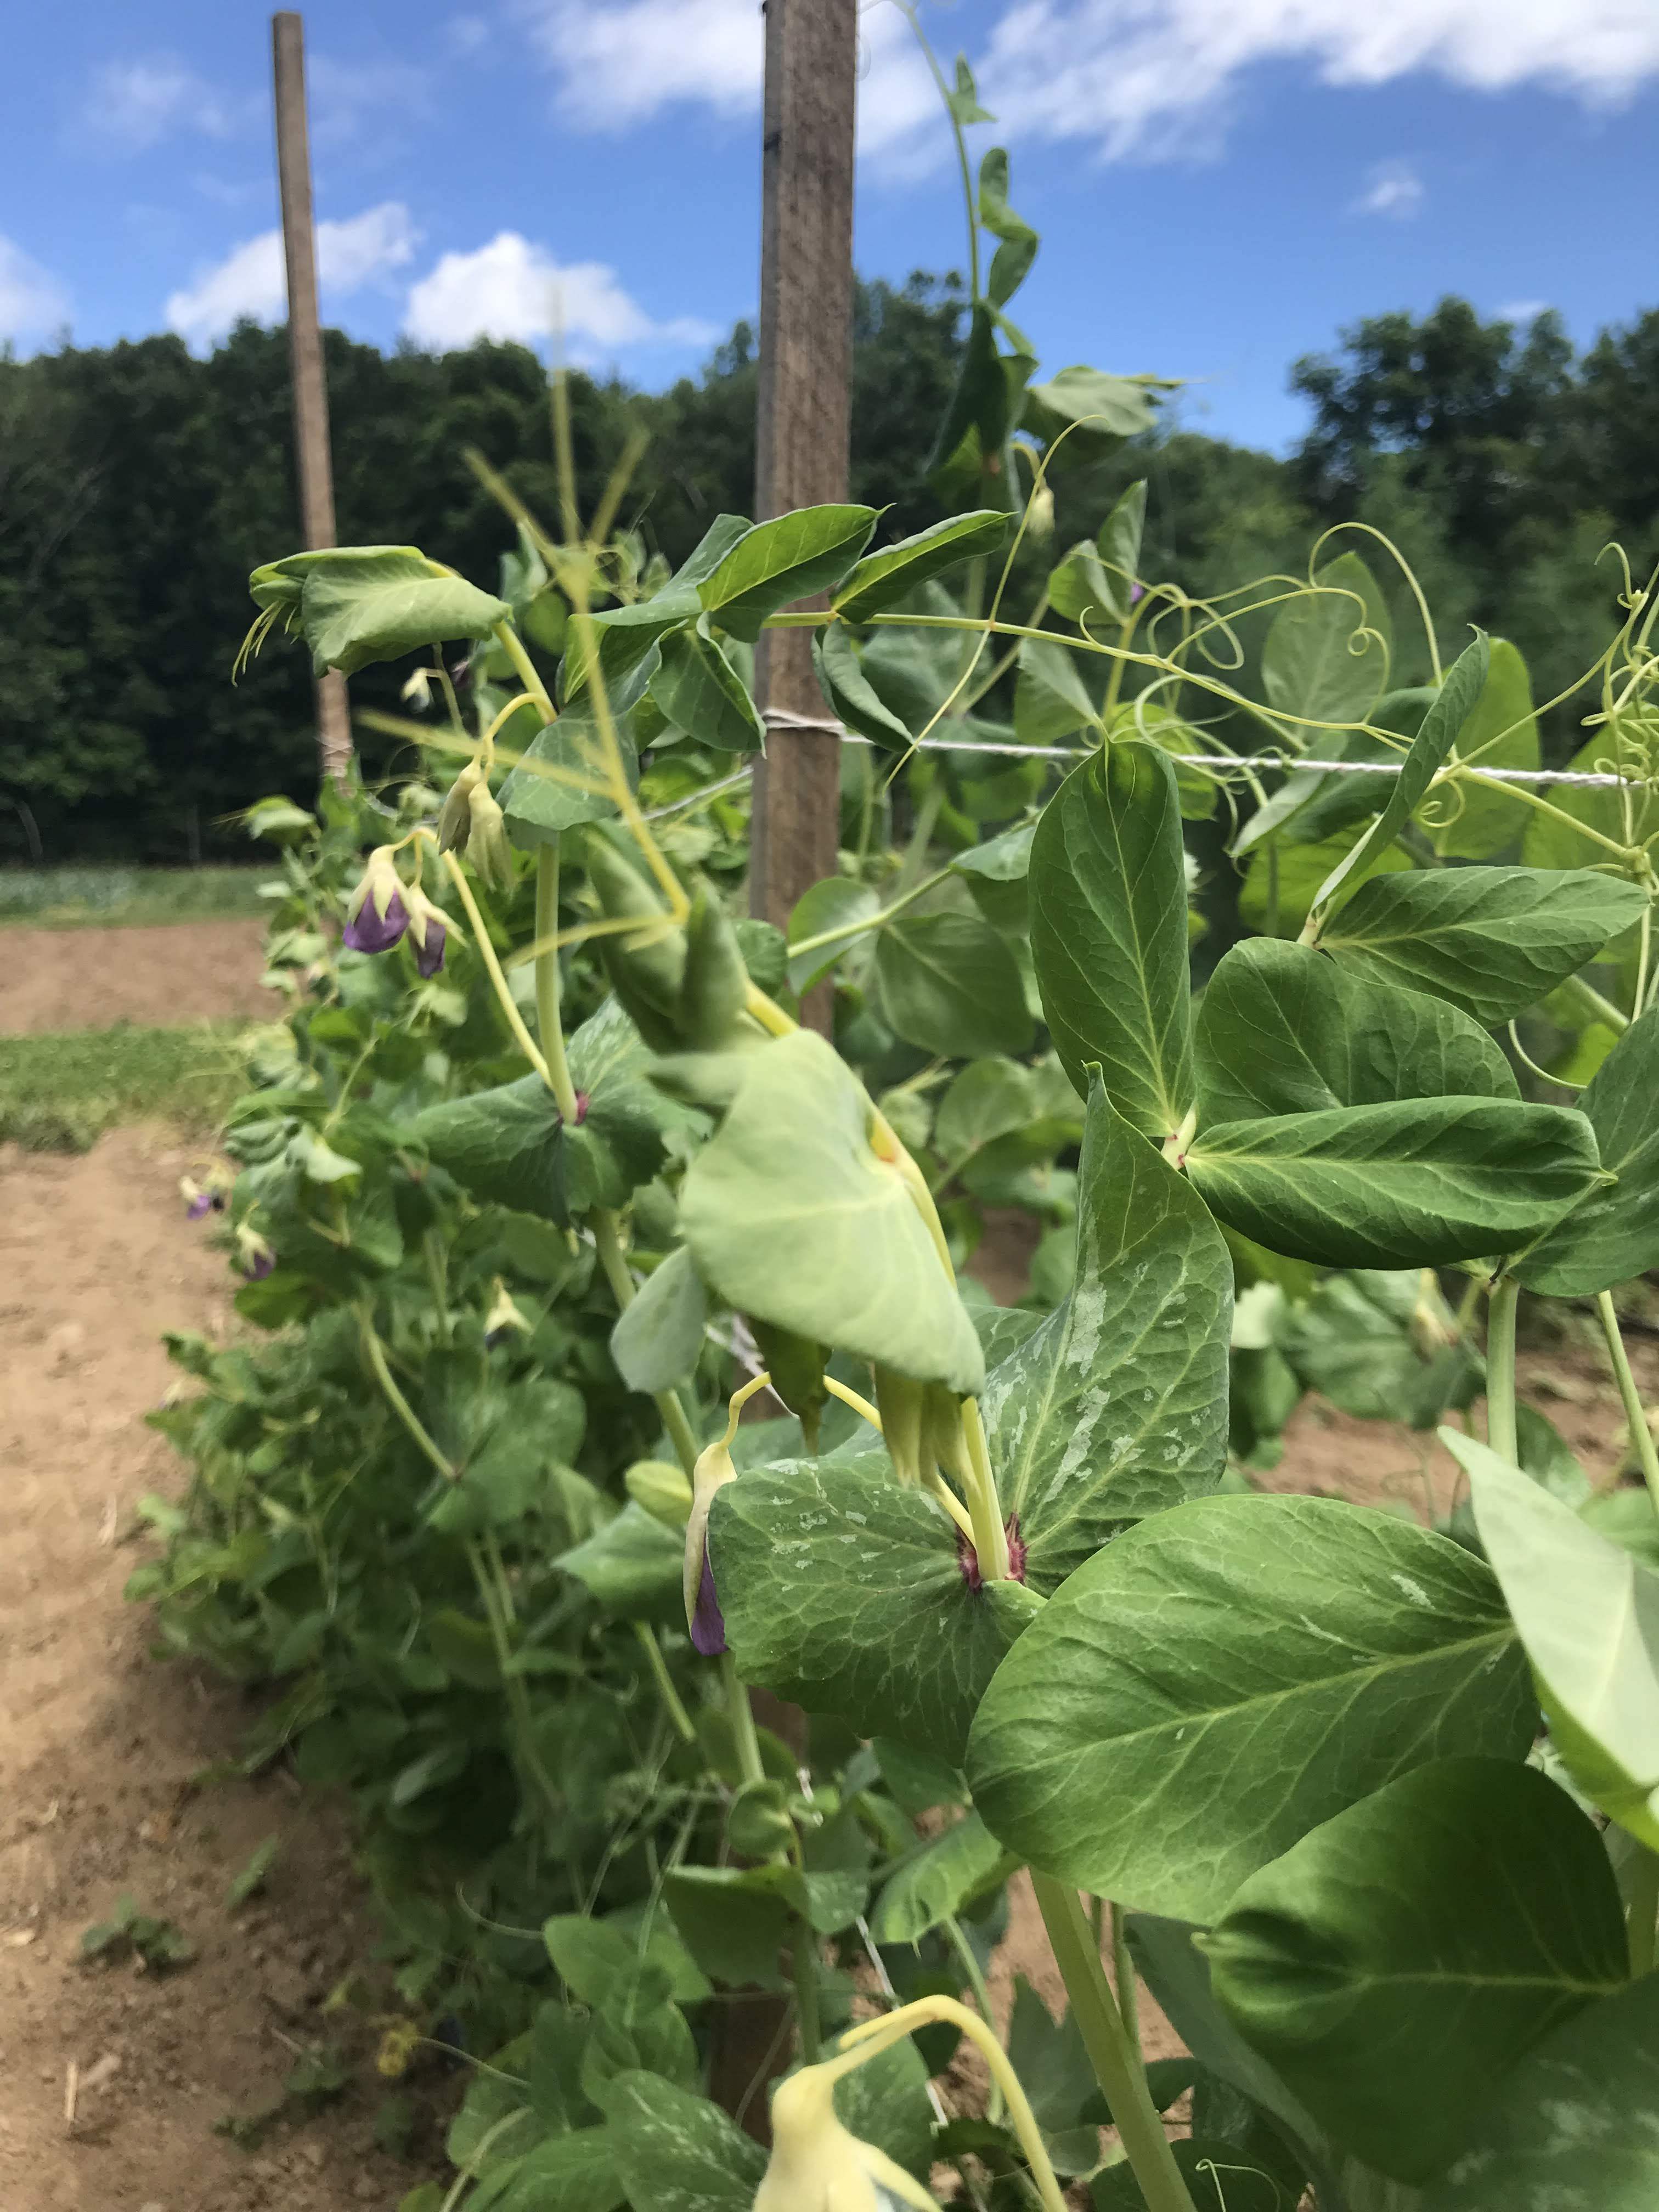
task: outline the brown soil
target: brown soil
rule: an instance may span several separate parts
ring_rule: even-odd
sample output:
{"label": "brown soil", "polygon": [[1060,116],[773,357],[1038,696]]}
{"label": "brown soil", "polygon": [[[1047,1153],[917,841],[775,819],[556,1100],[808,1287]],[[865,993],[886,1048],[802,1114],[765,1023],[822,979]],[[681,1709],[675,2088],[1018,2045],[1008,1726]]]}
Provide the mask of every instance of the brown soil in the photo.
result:
{"label": "brown soil", "polygon": [[[359,2202],[390,2208],[418,2176],[371,2148],[371,2093],[356,2090],[308,2124],[283,2120],[252,2154],[212,2133],[216,2120],[275,2103],[297,2051],[331,2036],[349,2045],[354,2030],[319,2014],[319,2002],[368,1946],[339,1824],[282,1778],[191,1788],[202,1768],[232,1751],[249,1715],[239,1696],[185,1667],[159,1668],[148,1652],[145,1620],[120,1594],[135,1561],[133,1506],[148,1490],[173,1488],[177,1468],[163,1440],[139,1425],[169,1382],[161,1328],[222,1329],[228,1318],[224,1258],[184,1218],[175,1185],[186,1161],[162,1133],[127,1129],[80,1158],[0,1153],[0,1452],[7,1469],[0,1513],[0,2206],[15,2212],[331,2212]],[[164,1978],[81,1960],[80,1935],[125,1895],[176,1923],[199,1948],[197,1961]],[[272,1833],[282,1844],[265,1895],[234,1915],[225,1907],[226,1883]],[[73,2126],[64,2118],[70,2066],[82,2080]]]}
{"label": "brown soil", "polygon": [[0,933],[0,1036],[104,1028],[124,1022],[149,1026],[173,1026],[204,1019],[270,1017],[271,1000],[261,988],[263,924],[255,919],[62,932],[16,927]]}

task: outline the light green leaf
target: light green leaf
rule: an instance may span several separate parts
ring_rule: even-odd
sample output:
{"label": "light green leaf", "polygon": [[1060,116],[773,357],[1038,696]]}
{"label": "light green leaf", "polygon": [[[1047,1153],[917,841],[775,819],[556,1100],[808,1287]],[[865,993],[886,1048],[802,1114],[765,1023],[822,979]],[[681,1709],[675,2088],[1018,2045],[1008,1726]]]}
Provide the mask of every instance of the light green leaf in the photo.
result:
{"label": "light green leaf", "polygon": [[1200,1000],[1194,1034],[1203,1124],[1448,1095],[1516,1099],[1518,1090],[1508,1061],[1487,1033],[1471,1018],[1437,999],[1363,979],[1311,950],[1264,938],[1237,945],[1218,963]]}
{"label": "light green leaf", "polygon": [[[966,559],[989,556],[1003,546],[1012,526],[1012,516],[996,509],[981,509],[949,518],[906,538],[868,554],[860,559],[831,602],[834,609],[846,622],[862,623],[906,597],[916,586],[932,580]],[[836,635],[833,624],[825,637]]]}
{"label": "light green leaf", "polygon": [[1644,845],[1659,826],[1659,794],[1650,783],[1654,763],[1654,735],[1650,726],[1637,716],[1623,715],[1610,725],[1595,730],[1567,764],[1571,772],[1615,774],[1630,779],[1625,788],[1561,786],[1547,793],[1553,814],[1529,808],[1522,854],[1528,866],[1553,869],[1578,868],[1606,864],[1611,857],[1605,846],[1572,826],[1577,823],[1622,847],[1627,841]]}
{"label": "light green leaf", "polygon": [[1148,493],[1147,479],[1140,477],[1119,496],[1102,525],[1096,541],[1099,559],[1112,592],[1114,610],[1121,620],[1127,618],[1132,604],[1131,591],[1138,579]]}
{"label": "light green leaf", "polygon": [[977,1814],[970,1812],[924,1843],[898,1866],[882,1890],[871,1917],[872,1930],[878,1943],[916,1943],[933,1929],[961,1912],[988,1890],[1004,1881],[1018,1864],[988,1832]]}
{"label": "light green leaf", "polygon": [[1350,724],[1365,720],[1383,691],[1388,675],[1391,625],[1385,604],[1368,568],[1357,554],[1349,550],[1316,573],[1312,587],[1279,607],[1269,628],[1262,652],[1262,684],[1268,706],[1275,714],[1291,719],[1293,738],[1316,755],[1326,757],[1330,732],[1307,724]]}
{"label": "light green leaf", "polygon": [[1522,1758],[1534,1723],[1523,1662],[1494,1577],[1463,1547],[1386,1513],[1321,1498],[1219,1496],[1179,1506],[1130,1528],[1071,1577],[1000,1666],[973,1728],[967,1766],[975,1804],[994,1835],[1043,1871],[1137,1908],[1205,1923],[1218,1917],[1242,1881],[1325,1820],[1429,1759],[1465,1753]]}
{"label": "light green leaf", "polygon": [[832,711],[851,730],[887,750],[909,752],[912,735],[903,722],[886,706],[865,674],[858,647],[844,626],[837,624],[814,634],[812,643],[814,665],[819,684]]}
{"label": "light green leaf", "polygon": [[1470,716],[1486,682],[1490,661],[1490,643],[1485,634],[1477,631],[1475,639],[1454,664],[1407,751],[1398,775],[1392,779],[1382,811],[1372,826],[1324,880],[1312,902],[1316,908],[1326,907],[1351,880],[1358,882],[1412,817]]}
{"label": "light green leaf", "polygon": [[1013,212],[1008,203],[1009,165],[1006,149],[994,147],[982,157],[978,180],[978,215],[980,222],[1000,241],[989,265],[985,295],[994,307],[1002,308],[1021,286],[1038,250],[1037,233]]}
{"label": "light green leaf", "polygon": [[651,684],[652,694],[670,721],[712,749],[727,751],[764,751],[766,728],[744,683],[718,642],[699,626],[672,629],[660,639],[661,663]]}
{"label": "light green leaf", "polygon": [[622,1312],[611,1332],[611,1352],[618,1370],[630,1389],[649,1395],[668,1389],[690,1375],[702,1349],[707,1318],[707,1295],[686,1247],[677,1247],[647,1279],[634,1302]]}
{"label": "light green leaf", "polygon": [[[791,913],[788,933],[792,945],[872,920],[881,906],[877,892],[870,886],[852,878],[836,876],[824,878],[807,888]],[[858,937],[852,934],[813,951],[789,954],[788,987],[799,995],[827,975],[860,942]]]}
{"label": "light green leaf", "polygon": [[1363,886],[1320,936],[1324,950],[1362,975],[1438,995],[1489,1025],[1508,1020],[1536,1003],[1595,956],[1611,938],[1639,919],[1646,902],[1643,892],[1625,880],[1590,871],[1470,866],[1413,872],[1408,878],[1376,879]]}
{"label": "light green leaf", "polygon": [[1044,811],[1033,843],[1029,878],[1031,945],[1044,1012],[1063,1066],[1080,1096],[1087,1092],[1089,1064],[1098,1062],[1111,1103],[1133,1126],[1158,1143],[1179,1129],[1194,1102],[1188,945],[1188,904],[1179,799],[1174,771],[1161,752],[1142,743],[1115,744],[1072,772]]}
{"label": "light green leaf", "polygon": [[1077,670],[1073,655],[1064,645],[1027,637],[1018,646],[1013,728],[1018,743],[1040,746],[1055,745],[1068,736],[1097,725],[1100,715]]}
{"label": "light green leaf", "polygon": [[1595,1132],[1602,1165],[1620,1178],[1615,1185],[1594,1191],[1522,1259],[1515,1272],[1526,1286],[1553,1296],[1572,1297],[1601,1292],[1659,1265],[1659,1010],[1650,1010],[1621,1036],[1577,1102]]}
{"label": "light green leaf", "polygon": [[1115,376],[1080,364],[1064,368],[1045,385],[1030,386],[1021,427],[1045,443],[1053,443],[1069,429],[1073,432],[1060,450],[1061,459],[1075,465],[1096,459],[1121,441],[1152,429],[1157,419],[1154,395],[1144,381]]}
{"label": "light green leaf", "polygon": [[1579,1789],[1650,1850],[1659,1850],[1659,1577],[1523,1474],[1471,1438],[1443,1429],[1440,1437],[1469,1474],[1477,1527],[1519,1630],[1557,1747]]}
{"label": "light green leaf", "polygon": [[709,1518],[710,1556],[731,1647],[742,1675],[814,1711],[834,1712],[861,1734],[892,1735],[959,1765],[973,1713],[1003,1654],[1024,1626],[1038,1601],[1012,1581],[970,1589],[955,1523],[919,1488],[899,1486],[884,1453],[817,1462],[790,1462],[744,1474],[717,1493]]}
{"label": "light green leaf", "polygon": [[878,510],[862,506],[830,504],[805,508],[752,526],[696,586],[702,607],[724,631],[747,642],[756,641],[768,617],[795,601],[835,587],[848,573],[867,543],[878,519]]}
{"label": "light green leaf", "polygon": [[[513,2165],[498,2194],[486,2194],[490,2184],[471,2196],[468,2205],[477,2212],[544,2212],[548,2205],[557,2204],[560,2212],[613,2212],[625,2202],[612,2132],[605,2127],[585,2127],[545,2139]],[[513,2137],[503,2134],[504,2148]]]}
{"label": "light green leaf", "polygon": [[974,914],[948,913],[903,916],[884,927],[877,941],[875,965],[882,1012],[890,1027],[901,1037],[930,1053],[949,1058],[970,1058],[990,1053],[1019,1054],[1030,1049],[1035,1032],[1016,956],[1006,939]]}
{"label": "light green leaf", "polygon": [[1046,1595],[1098,1548],[1123,1521],[1156,1512],[1215,1487],[1225,1464],[1232,1264],[1220,1232],[1195,1192],[1151,1145],[1115,1113],[1097,1080],[1088,1103],[1079,1176],[1076,1279],[1066,1299],[988,1379],[982,1409],[1004,1510],[1018,1517],[1030,1581]]}
{"label": "light green leaf", "polygon": [[300,600],[301,627],[318,675],[333,666],[347,675],[373,662],[393,659],[420,647],[459,639],[483,639],[509,612],[507,604],[457,576],[444,574],[422,554],[401,548],[344,549],[307,569]]}
{"label": "light green leaf", "polygon": [[[1480,772],[1495,769],[1536,769],[1540,763],[1539,735],[1526,664],[1517,648],[1506,639],[1493,636],[1487,681],[1458,739],[1457,754]],[[1449,821],[1434,834],[1435,850],[1443,856],[1484,860],[1519,838],[1537,813],[1522,799],[1505,792],[1460,779],[1455,799],[1448,794]]]}
{"label": "light green leaf", "polygon": [[1474,2141],[1425,2199],[1421,2212],[1649,2212],[1659,2197],[1659,1977],[1650,1973],[1613,1996],[1604,1998],[1559,2028],[1516,2069],[1500,2095],[1477,2117]]}
{"label": "light green leaf", "polygon": [[1358,1106],[1218,1125],[1202,1131],[1184,1156],[1187,1171],[1208,1205],[1226,1224],[1272,1249],[1328,1267],[1431,1267],[1516,1250],[1547,1229],[1594,1187],[1600,1173],[1592,1130],[1577,1112],[1498,1099],[1457,1097]]}
{"label": "light green leaf", "polygon": [[[522,847],[553,841],[568,828],[616,814],[616,803],[602,789],[587,790],[535,773],[534,762],[579,775],[594,786],[605,782],[605,746],[590,691],[585,690],[551,722],[536,734],[496,794],[514,842]],[[607,686],[607,701],[630,786],[638,787],[637,752],[629,720],[657,670],[655,650],[649,650],[631,667]]]}
{"label": "light green leaf", "polygon": [[1235,2024],[1335,2140],[1386,2174],[1421,2185],[1445,2168],[1516,2063],[1553,2029],[1627,1978],[1628,1952],[1619,1893],[1596,1829],[1554,1783],[1526,1765],[1462,1757],[1424,1766],[1335,1816],[1246,1882],[1203,1945],[1217,1994]]}
{"label": "light green leaf", "polygon": [[1033,1086],[1025,1069],[1009,1060],[988,1058],[973,1061],[957,1074],[940,1101],[933,1130],[934,1146],[947,1162],[958,1164],[998,1138],[1024,1127],[1034,1117]]}
{"label": "light green leaf", "polygon": [[552,1565],[575,1577],[605,1610],[621,1618],[683,1623],[684,1540],[630,1498],[620,1512],[582,1543],[556,1557]]}
{"label": "light green leaf", "polygon": [[801,1030],[753,1052],[733,1103],[716,1134],[693,1160],[682,1188],[681,1221],[687,1244],[702,1274],[729,1304],[833,1348],[848,1351],[921,1380],[943,1380],[958,1392],[976,1392],[983,1384],[983,1362],[972,1325],[898,1170],[871,1148],[871,1103],[851,1072],[824,1040]]}
{"label": "light green leaf", "polygon": [[[1352,847],[1356,839],[1350,830],[1310,844],[1278,842],[1252,853],[1239,894],[1240,915],[1253,931],[1279,937],[1297,937],[1306,921],[1316,892],[1334,866]],[[1413,865],[1408,854],[1395,843],[1368,862],[1368,874],[1376,876],[1411,871]]]}
{"label": "light green leaf", "polygon": [[766,2166],[766,2153],[712,2101],[681,2089],[648,2072],[630,2071],[617,2074],[602,2092],[617,2165],[631,2205],[653,2212],[749,2212]]}
{"label": "light green leaf", "polygon": [[1054,612],[1094,635],[1100,635],[1101,624],[1123,620],[1119,604],[1121,586],[1104,568],[1094,542],[1085,539],[1073,546],[1049,574],[1048,590],[1049,602]]}
{"label": "light green leaf", "polygon": [[954,871],[996,883],[1024,882],[1029,872],[1030,859],[1036,832],[1036,823],[1025,823],[956,855],[951,864]]}

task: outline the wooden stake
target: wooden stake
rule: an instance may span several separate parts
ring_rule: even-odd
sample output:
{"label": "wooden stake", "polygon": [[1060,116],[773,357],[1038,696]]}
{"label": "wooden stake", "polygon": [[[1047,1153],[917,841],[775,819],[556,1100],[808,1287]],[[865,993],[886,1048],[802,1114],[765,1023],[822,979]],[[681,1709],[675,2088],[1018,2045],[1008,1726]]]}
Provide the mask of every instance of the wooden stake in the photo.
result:
{"label": "wooden stake", "polygon": [[[302,19],[298,12],[283,11],[272,17],[276,136],[286,272],[296,464],[302,542],[306,550],[332,547],[337,543],[326,388],[319,313],[313,198],[307,106]],[[345,678],[332,670],[318,681],[316,691],[321,772],[342,784],[350,763],[352,747]]]}
{"label": "wooden stake", "polygon": [[[757,519],[848,497],[853,297],[852,235],[858,0],[767,0],[763,131],[762,274],[757,465]],[[840,830],[839,740],[830,733],[775,732],[756,775],[750,880],[750,913],[785,927],[794,902],[812,882],[835,873]],[[757,652],[757,687],[762,704],[812,717],[829,714],[812,671],[809,630],[766,632]],[[814,1029],[829,1030],[829,992],[815,992],[804,1012]]]}

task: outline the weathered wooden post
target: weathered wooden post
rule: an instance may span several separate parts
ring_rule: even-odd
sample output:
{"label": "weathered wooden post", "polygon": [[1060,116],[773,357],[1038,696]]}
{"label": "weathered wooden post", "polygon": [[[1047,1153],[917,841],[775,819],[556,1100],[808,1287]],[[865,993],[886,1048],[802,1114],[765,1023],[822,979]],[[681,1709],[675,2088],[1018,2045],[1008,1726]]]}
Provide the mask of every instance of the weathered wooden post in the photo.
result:
{"label": "weathered wooden post", "polygon": [[[331,547],[337,543],[327,398],[319,314],[315,242],[306,89],[302,18],[298,12],[282,11],[272,17],[276,134],[286,277],[301,533],[306,550]],[[320,767],[323,774],[342,782],[350,763],[352,745],[345,678],[331,670],[317,682],[316,695]]]}
{"label": "weathered wooden post", "polygon": [[[853,301],[852,245],[858,0],[766,0],[761,302],[757,463],[757,518],[848,497]],[[830,731],[775,731],[756,775],[750,883],[750,912],[781,927],[807,886],[836,871],[839,823],[839,739]],[[828,712],[812,672],[810,630],[794,629],[764,633],[757,659],[761,705],[822,720]],[[814,1028],[829,1029],[829,993],[805,1010]]]}

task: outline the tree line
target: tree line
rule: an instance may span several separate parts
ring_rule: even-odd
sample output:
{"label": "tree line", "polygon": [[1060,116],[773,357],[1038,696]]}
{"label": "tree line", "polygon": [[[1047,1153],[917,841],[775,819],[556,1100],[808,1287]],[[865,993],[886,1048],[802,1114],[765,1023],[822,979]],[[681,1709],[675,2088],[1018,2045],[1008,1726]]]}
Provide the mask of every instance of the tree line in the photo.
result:
{"label": "tree line", "polygon": [[[249,619],[246,574],[295,542],[286,333],[244,324],[205,359],[171,336],[0,362],[0,862],[23,858],[25,805],[50,859],[132,856],[165,863],[244,850],[228,817],[255,796],[280,788],[305,799],[315,781],[311,692],[301,656],[270,650],[232,685],[229,666]],[[1568,686],[1612,634],[1621,571],[1600,549],[1616,538],[1638,570],[1659,552],[1659,310],[1606,331],[1578,355],[1553,314],[1518,328],[1449,298],[1424,318],[1389,313],[1345,331],[1334,353],[1296,362],[1290,380],[1311,410],[1308,434],[1283,459],[1176,427],[1058,480],[1053,544],[1027,556],[1040,563],[1134,477],[1149,480],[1146,568],[1208,597],[1275,568],[1302,572],[1322,531],[1357,521],[1393,538],[1420,574],[1451,652],[1473,620],[1521,642],[1543,700]],[[540,514],[556,511],[544,372],[526,349],[486,342],[444,356],[375,349],[331,331],[325,338],[342,542],[416,544],[487,585],[510,538],[502,516],[462,458],[476,447]],[[648,545],[678,563],[716,512],[753,510],[754,333],[740,324],[700,375],[654,395],[578,374],[570,386],[579,495],[590,509],[636,434],[649,440],[624,506]],[[890,506],[895,534],[936,519],[925,463],[957,367],[963,318],[957,280],[917,274],[905,286],[860,285],[854,335],[853,496]],[[1367,552],[1396,613],[1400,681],[1415,681],[1425,667],[1404,588],[1375,545]],[[1566,757],[1590,700],[1546,717],[1552,756]],[[371,669],[353,682],[360,705],[395,702],[396,672]]]}

